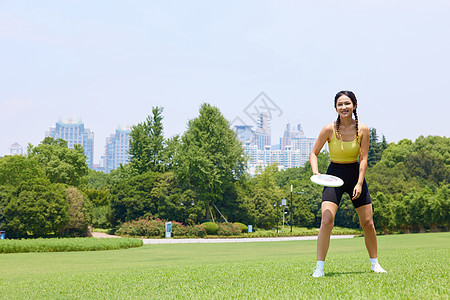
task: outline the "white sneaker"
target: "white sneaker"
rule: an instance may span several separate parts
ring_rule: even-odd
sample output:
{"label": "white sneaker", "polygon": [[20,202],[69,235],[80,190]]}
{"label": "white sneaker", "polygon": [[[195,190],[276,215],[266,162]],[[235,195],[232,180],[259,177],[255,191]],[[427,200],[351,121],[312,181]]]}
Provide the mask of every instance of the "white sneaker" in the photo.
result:
{"label": "white sneaker", "polygon": [[324,270],[319,267],[316,267],[316,268],[313,274],[312,273],[312,277],[317,277],[315,278],[322,277],[324,276]]}
{"label": "white sneaker", "polygon": [[377,263],[371,266],[371,271],[375,272],[376,273],[387,273],[387,271],[383,269],[379,263]]}

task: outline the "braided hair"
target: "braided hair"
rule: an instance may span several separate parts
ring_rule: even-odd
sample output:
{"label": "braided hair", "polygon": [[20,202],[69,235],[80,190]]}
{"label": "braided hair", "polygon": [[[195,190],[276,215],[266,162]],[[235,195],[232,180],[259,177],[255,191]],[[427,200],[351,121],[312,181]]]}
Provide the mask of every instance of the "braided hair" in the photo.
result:
{"label": "braided hair", "polygon": [[[359,127],[358,116],[356,111],[357,101],[355,94],[353,92],[344,90],[337,93],[334,100],[334,106],[336,109],[337,101],[340,97],[344,95],[350,98],[355,108],[354,107],[353,113],[355,118],[356,126],[356,137],[358,142],[360,143],[359,131]],[[343,152],[342,138],[341,134],[339,130],[340,124],[340,117],[338,114],[338,117],[335,124],[336,124],[336,130],[338,137],[341,142],[341,149]]]}

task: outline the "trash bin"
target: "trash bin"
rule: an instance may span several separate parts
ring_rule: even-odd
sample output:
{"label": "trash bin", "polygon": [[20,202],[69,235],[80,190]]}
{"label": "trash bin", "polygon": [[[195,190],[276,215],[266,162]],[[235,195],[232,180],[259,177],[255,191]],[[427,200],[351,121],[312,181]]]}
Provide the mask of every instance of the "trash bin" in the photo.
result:
{"label": "trash bin", "polygon": [[0,231],[0,240],[6,239],[5,238],[5,231]]}

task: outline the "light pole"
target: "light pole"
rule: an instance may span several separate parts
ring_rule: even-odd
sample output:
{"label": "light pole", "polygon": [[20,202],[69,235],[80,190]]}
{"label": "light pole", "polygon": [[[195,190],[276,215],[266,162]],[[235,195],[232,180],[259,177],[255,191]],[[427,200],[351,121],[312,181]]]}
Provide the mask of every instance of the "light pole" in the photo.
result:
{"label": "light pole", "polygon": [[290,231],[292,234],[293,220],[293,194],[292,196],[293,190],[293,185],[291,185],[291,195],[290,212],[290,223],[291,231]]}
{"label": "light pole", "polygon": [[[304,189],[302,189],[302,192],[297,192],[297,195],[300,195],[304,193]],[[291,198],[292,196],[292,191],[291,193]],[[292,231],[292,226],[291,228],[291,233]]]}
{"label": "light pole", "polygon": [[276,207],[276,225],[277,233],[279,233],[278,222],[278,217],[279,219],[278,212],[278,206],[279,206],[277,202],[276,204],[275,202],[274,207]]}
{"label": "light pole", "polygon": [[287,200],[284,198],[283,197],[281,204],[283,207],[283,227],[282,232],[284,233],[285,216],[285,207],[287,203]]}
{"label": "light pole", "polygon": [[[291,232],[292,234],[293,222],[293,185],[291,185],[291,195],[290,212],[290,222]],[[304,193],[304,189],[302,189],[302,192],[297,192],[298,196],[299,195]]]}

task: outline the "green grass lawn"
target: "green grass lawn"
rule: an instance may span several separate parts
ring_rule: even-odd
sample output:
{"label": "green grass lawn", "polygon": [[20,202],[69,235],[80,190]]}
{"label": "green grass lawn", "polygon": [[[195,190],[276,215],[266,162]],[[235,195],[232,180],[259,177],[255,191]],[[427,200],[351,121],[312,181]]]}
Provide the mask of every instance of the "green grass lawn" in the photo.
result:
{"label": "green grass lawn", "polygon": [[326,266],[325,278],[311,278],[315,263],[316,241],[267,242],[216,244],[172,244],[148,245],[138,248],[119,250],[86,252],[0,254],[0,298],[57,298],[61,299],[86,298],[138,298],[255,299],[338,298],[351,299],[360,298],[449,299],[449,261],[450,233],[419,234],[379,236],[379,259],[388,274],[376,274],[369,272],[370,266],[362,237],[343,240],[332,240]]}

